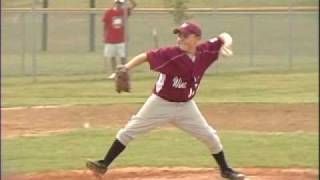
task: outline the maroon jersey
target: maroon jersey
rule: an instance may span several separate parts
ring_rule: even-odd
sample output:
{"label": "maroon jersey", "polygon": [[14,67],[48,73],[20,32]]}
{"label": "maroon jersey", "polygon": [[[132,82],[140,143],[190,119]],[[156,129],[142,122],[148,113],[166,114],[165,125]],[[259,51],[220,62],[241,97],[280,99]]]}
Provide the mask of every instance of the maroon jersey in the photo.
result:
{"label": "maroon jersey", "polygon": [[[124,42],[124,8],[113,8],[106,11],[103,18],[104,26],[104,42],[106,43],[110,43],[114,44],[116,43],[120,43]],[[128,16],[130,15],[131,9],[128,9]]]}
{"label": "maroon jersey", "polygon": [[149,62],[151,69],[160,73],[159,78],[154,87],[153,92],[160,97],[166,100],[173,102],[184,102],[188,101],[193,98],[196,93],[202,77],[207,69],[212,63],[218,59],[219,55],[219,51],[223,43],[222,39],[214,38],[202,43],[197,46],[195,56],[193,57],[189,56],[186,52],[182,50],[177,46],[166,47],[154,50],[147,52],[147,58]]}

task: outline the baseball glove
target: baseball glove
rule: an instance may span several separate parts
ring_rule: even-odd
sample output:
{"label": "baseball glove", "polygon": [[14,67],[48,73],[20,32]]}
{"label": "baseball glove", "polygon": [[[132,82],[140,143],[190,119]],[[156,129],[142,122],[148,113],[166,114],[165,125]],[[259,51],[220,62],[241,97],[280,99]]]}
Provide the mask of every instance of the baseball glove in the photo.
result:
{"label": "baseball glove", "polygon": [[128,70],[124,65],[118,65],[116,70],[115,81],[116,91],[119,93],[124,92],[130,92],[130,78]]}

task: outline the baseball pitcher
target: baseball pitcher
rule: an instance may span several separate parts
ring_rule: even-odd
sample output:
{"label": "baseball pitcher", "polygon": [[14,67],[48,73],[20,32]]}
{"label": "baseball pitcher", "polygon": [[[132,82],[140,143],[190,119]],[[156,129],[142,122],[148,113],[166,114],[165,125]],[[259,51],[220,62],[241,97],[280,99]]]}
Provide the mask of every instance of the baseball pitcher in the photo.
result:
{"label": "baseball pitcher", "polygon": [[221,172],[221,177],[231,180],[242,180],[246,177],[235,170],[227,163],[221,142],[216,130],[209,125],[197,106],[193,99],[196,94],[204,74],[210,65],[214,64],[220,55],[229,56],[233,54],[231,49],[232,41],[232,37],[227,33],[222,33],[217,37],[201,42],[202,33],[201,28],[196,22],[189,21],[174,29],[173,33],[177,35],[177,44],[172,46],[154,49],[138,55],[124,65],[118,67],[116,81],[117,92],[130,91],[130,83],[129,72],[137,66],[143,63],[148,63],[151,70],[158,72],[159,76],[154,86],[153,92],[139,111],[133,116],[125,127],[119,131],[114,142],[102,160],[92,161],[87,161],[87,166],[91,171],[100,176],[107,172],[108,167],[113,161],[128,145],[133,140],[140,135],[164,124],[171,123],[177,127],[190,134],[206,144],[213,157],[216,161]]}

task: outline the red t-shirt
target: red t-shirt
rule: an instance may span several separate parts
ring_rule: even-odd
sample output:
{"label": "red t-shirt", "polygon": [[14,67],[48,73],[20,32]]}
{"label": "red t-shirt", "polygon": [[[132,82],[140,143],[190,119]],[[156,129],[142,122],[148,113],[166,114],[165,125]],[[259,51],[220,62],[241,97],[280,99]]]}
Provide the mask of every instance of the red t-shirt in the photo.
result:
{"label": "red t-shirt", "polygon": [[[107,43],[120,43],[124,42],[124,22],[125,24],[124,17],[124,8],[113,8],[106,11],[103,18],[104,26],[104,42]],[[131,9],[129,8],[128,8],[127,14],[128,16],[132,13],[130,13]]]}
{"label": "red t-shirt", "polygon": [[197,46],[196,53],[194,61],[183,51],[177,46],[166,47],[149,51],[146,55],[150,65],[150,69],[155,71],[160,72],[159,78],[154,87],[153,93],[166,100],[173,102],[184,102],[188,101],[193,98],[196,93],[202,77],[207,69],[212,63],[218,59],[219,55],[219,51],[223,43],[223,41],[219,38],[214,38],[202,43]]}

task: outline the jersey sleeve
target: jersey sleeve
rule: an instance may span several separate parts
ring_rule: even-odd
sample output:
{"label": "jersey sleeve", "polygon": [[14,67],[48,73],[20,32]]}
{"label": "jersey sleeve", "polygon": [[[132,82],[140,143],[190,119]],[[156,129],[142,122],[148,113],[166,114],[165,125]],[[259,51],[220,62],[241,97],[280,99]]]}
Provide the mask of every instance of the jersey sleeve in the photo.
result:
{"label": "jersey sleeve", "polygon": [[159,48],[161,49],[157,49],[151,50],[146,53],[148,62],[149,62],[150,68],[152,70],[166,74],[170,73],[172,71],[173,67],[171,67],[172,65],[170,62],[169,53],[170,55],[170,48]]}
{"label": "jersey sleeve", "polygon": [[219,52],[221,47],[222,47],[223,43],[222,39],[218,37],[214,37],[216,38],[209,39],[207,42],[208,46],[208,50],[211,52],[216,53],[214,52]]}
{"label": "jersey sleeve", "polygon": [[208,40],[202,44],[200,45],[200,49],[205,52],[205,59],[208,66],[218,59],[219,57],[219,52],[223,44],[223,40],[217,37]]}

